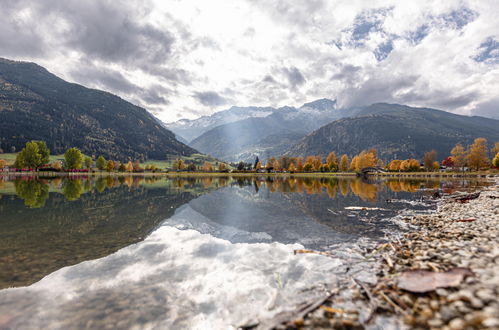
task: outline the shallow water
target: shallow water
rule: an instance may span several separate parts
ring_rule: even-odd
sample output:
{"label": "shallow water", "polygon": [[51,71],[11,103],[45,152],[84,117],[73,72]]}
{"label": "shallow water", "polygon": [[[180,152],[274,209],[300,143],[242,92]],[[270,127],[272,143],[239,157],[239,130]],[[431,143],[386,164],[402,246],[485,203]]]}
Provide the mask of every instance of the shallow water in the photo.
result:
{"label": "shallow water", "polygon": [[[0,328],[99,328],[107,326],[118,328],[227,328],[261,321],[302,302],[320,296],[353,271],[367,281],[372,273],[360,254],[365,247],[401,231],[396,222],[387,219],[398,214],[426,210],[432,207],[431,196],[436,190],[450,192],[484,184],[476,181],[368,181],[357,179],[327,179],[291,178],[286,179],[186,178],[177,179],[132,177],[70,180],[53,179],[31,180],[4,177],[0,182],[0,288],[19,287],[0,290]],[[293,253],[301,248],[335,252],[335,256]]]}

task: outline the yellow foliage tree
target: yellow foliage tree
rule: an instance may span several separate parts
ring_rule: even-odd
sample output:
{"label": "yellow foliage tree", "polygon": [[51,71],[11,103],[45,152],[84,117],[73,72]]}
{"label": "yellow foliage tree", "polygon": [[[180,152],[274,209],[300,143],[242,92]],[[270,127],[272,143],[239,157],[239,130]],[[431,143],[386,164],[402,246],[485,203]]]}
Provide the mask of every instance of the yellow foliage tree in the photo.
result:
{"label": "yellow foliage tree", "polygon": [[327,157],[326,160],[326,162],[328,166],[330,171],[337,171],[338,169],[338,164],[337,157],[335,153],[336,152],[330,152]]}
{"label": "yellow foliage tree", "polygon": [[464,166],[466,165],[466,155],[464,147],[460,144],[458,142],[451,151],[451,157],[455,168],[460,168],[464,170]]}
{"label": "yellow foliage tree", "polygon": [[213,168],[211,163],[209,162],[204,162],[203,167],[202,166],[203,171],[207,171],[208,172],[213,171]]}
{"label": "yellow foliage tree", "polygon": [[343,154],[340,160],[339,169],[339,171],[344,172],[348,171],[349,161],[348,156],[345,154]]}
{"label": "yellow foliage tree", "polygon": [[0,169],[3,169],[6,165],[6,161],[4,159],[0,159]]}
{"label": "yellow foliage tree", "polygon": [[220,164],[219,162],[219,171],[223,171],[226,170],[227,167],[226,164],[221,162]]}
{"label": "yellow foliage tree", "polygon": [[351,162],[350,165],[350,170],[353,171],[358,171],[359,167],[359,163],[360,159],[358,155],[353,157]]}
{"label": "yellow foliage tree", "polygon": [[52,165],[53,168],[57,170],[62,170],[62,165],[60,160],[56,160]]}
{"label": "yellow foliage tree", "polygon": [[288,171],[290,172],[294,172],[295,171],[295,167],[293,163],[292,162],[289,166]]}
{"label": "yellow foliage tree", "polygon": [[487,144],[486,146],[487,140],[484,138],[478,138],[473,141],[475,142],[469,147],[469,150],[467,156],[467,162],[469,167],[474,169],[478,171],[478,170],[489,165],[489,160],[487,154]]}
{"label": "yellow foliage tree", "polygon": [[298,157],[296,161],[297,162],[296,169],[297,171],[302,172],[303,172],[304,168],[303,170],[304,165],[303,164],[303,157]]}
{"label": "yellow foliage tree", "polygon": [[133,163],[130,161],[129,160],[126,166],[125,165],[125,170],[128,172],[133,172],[134,166],[133,168]]}
{"label": "yellow foliage tree", "polygon": [[402,160],[398,160],[396,159],[391,161],[388,166],[388,170],[393,171],[399,171],[401,166]]}
{"label": "yellow foliage tree", "polygon": [[106,166],[106,170],[109,172],[113,171],[115,166],[115,165],[114,161],[110,160],[109,159]]}

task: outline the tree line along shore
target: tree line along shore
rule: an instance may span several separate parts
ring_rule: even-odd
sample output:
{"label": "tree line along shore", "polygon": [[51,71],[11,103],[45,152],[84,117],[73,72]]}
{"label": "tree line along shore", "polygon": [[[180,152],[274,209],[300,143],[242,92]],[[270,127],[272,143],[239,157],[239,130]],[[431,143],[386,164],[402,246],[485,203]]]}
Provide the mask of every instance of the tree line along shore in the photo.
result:
{"label": "tree line along shore", "polygon": [[15,161],[11,164],[0,157],[0,172],[17,172],[88,173],[118,174],[171,173],[177,174],[181,173],[220,174],[226,173],[237,174],[274,174],[278,173],[309,174],[332,174],[349,175],[360,173],[364,168],[375,167],[386,170],[389,174],[414,174],[423,172],[432,175],[443,172],[459,172],[463,175],[475,173],[495,173],[499,168],[499,141],[490,151],[490,159],[486,138],[476,138],[474,143],[466,148],[460,144],[456,145],[441,163],[437,161],[437,154],[434,150],[426,152],[421,161],[413,158],[403,160],[395,159],[387,163],[377,157],[376,149],[369,149],[361,152],[350,159],[348,155],[344,154],[338,158],[334,151],[330,152],[324,161],[321,156],[293,157],[282,156],[269,158],[264,166],[257,156],[254,163],[247,163],[243,162],[227,164],[220,161],[197,164],[193,161],[189,162],[181,158],[177,158],[172,161],[169,167],[161,168],[152,163],[144,165],[137,161],[120,162],[111,159],[107,160],[102,156],[86,156],[77,148],[68,148],[61,159],[50,161],[50,152],[44,141],[28,141],[22,151],[16,154]]}

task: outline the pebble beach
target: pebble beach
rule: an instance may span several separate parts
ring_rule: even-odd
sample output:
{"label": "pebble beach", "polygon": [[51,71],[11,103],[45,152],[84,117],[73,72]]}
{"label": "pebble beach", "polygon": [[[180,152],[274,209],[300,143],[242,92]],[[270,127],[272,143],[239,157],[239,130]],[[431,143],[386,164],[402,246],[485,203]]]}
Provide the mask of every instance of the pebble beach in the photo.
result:
{"label": "pebble beach", "polygon": [[351,281],[332,293],[329,299],[303,319],[294,320],[286,325],[297,328],[323,329],[332,328],[374,329],[499,329],[499,178],[492,185],[472,194],[463,192],[439,197],[435,211],[402,219],[410,229],[399,237],[370,249],[363,254],[371,264],[377,278],[369,283],[351,276]]}

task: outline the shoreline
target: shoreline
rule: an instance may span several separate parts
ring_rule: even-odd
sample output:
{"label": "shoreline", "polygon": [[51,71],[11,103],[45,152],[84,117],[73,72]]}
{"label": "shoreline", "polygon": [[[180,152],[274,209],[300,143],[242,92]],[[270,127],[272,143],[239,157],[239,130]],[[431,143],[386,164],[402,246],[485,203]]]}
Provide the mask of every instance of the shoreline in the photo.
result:
{"label": "shoreline", "polygon": [[[334,177],[358,177],[357,173],[349,172],[334,172],[327,173],[318,172],[282,173],[254,173],[234,172],[230,173],[218,172],[103,172],[37,172],[33,171],[21,172],[4,172],[0,171],[0,177],[4,176],[19,177],[33,176],[38,177],[77,177],[81,176],[90,177],[101,177],[142,176],[173,177],[315,177],[319,178]],[[445,173],[439,172],[391,172],[387,173],[383,173],[369,174],[364,177],[371,178],[405,178],[428,179],[461,178],[490,178],[499,177],[499,173],[481,172],[458,173],[454,172]]]}
{"label": "shoreline", "polygon": [[[499,291],[499,179],[495,178],[495,185],[478,190],[479,196],[467,194],[470,199],[459,200],[459,196],[446,196],[437,202],[437,209],[428,214],[402,219],[411,229],[398,238],[376,246],[372,251],[367,251],[364,257],[372,261],[376,280],[371,283],[367,283],[353,277],[351,283],[339,288],[339,293],[333,296],[303,320],[295,320],[291,325],[306,329],[347,327],[356,328],[380,328],[389,329],[420,328],[457,330],[462,329],[499,329],[499,302],[497,298]],[[435,276],[445,275],[437,281]]]}

